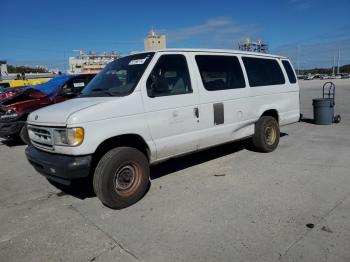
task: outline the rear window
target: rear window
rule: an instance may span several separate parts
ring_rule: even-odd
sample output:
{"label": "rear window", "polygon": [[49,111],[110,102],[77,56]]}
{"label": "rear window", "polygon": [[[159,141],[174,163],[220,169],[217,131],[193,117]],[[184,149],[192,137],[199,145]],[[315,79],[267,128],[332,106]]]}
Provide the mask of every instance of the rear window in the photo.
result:
{"label": "rear window", "polygon": [[283,60],[282,63],[287,73],[288,77],[290,83],[296,83],[296,79],[294,71],[291,65],[288,60]]}
{"label": "rear window", "polygon": [[278,60],[273,59],[259,58],[247,57],[243,57],[242,59],[247,72],[248,77],[250,86],[253,87],[284,84],[285,83],[285,79],[280,66],[277,61]]}
{"label": "rear window", "polygon": [[203,84],[206,90],[211,91],[226,90],[230,89],[245,88],[245,82],[242,70],[239,62],[237,57],[231,56],[224,56],[202,55],[197,55],[195,58],[199,69]]}

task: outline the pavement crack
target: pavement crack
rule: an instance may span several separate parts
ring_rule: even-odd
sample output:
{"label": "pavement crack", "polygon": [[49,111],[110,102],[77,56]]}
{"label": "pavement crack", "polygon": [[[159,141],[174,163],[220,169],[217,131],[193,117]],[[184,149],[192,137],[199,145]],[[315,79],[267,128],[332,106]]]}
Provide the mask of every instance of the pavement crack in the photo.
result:
{"label": "pavement crack", "polygon": [[[347,194],[339,201],[329,210],[321,217],[320,217],[318,221],[314,223],[314,229],[318,225],[334,212],[334,210],[338,207],[349,197],[350,197],[350,192]],[[278,260],[280,260],[286,255],[287,255],[290,250],[299,242],[310,233],[313,229],[308,229],[308,230],[300,235],[287,249],[281,256],[281,253]]]}
{"label": "pavement crack", "polygon": [[[117,240],[111,235],[107,232],[105,231],[99,226],[87,217],[75,207],[73,205],[69,205],[69,208],[74,211],[76,212],[85,220],[90,224],[92,225],[98,230],[106,236],[117,246],[122,250],[131,256],[138,261],[140,261],[140,258],[133,253],[133,252],[129,250],[121,243]],[[102,253],[95,257],[95,259],[102,254]],[[109,250],[113,250],[115,248],[113,247]]]}
{"label": "pavement crack", "polygon": [[91,262],[95,261],[106,252],[109,251],[111,251],[116,247],[118,246],[114,244],[114,245],[109,248],[108,250],[104,250],[91,258],[90,259],[89,261]]}

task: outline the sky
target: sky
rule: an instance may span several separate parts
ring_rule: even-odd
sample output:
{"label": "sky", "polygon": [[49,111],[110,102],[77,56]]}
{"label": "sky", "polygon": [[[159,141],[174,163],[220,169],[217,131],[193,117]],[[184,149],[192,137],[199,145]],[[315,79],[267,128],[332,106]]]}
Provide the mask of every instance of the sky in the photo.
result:
{"label": "sky", "polygon": [[167,36],[167,48],[220,48],[237,49],[239,42],[247,38],[263,40],[268,43],[270,53],[288,56],[296,67],[304,68],[323,67],[331,67],[333,63],[333,56],[338,54],[339,48],[341,56],[340,64],[350,64],[350,0],[292,0],[238,1],[223,0],[194,2],[188,0],[166,1],[137,1],[87,0],[83,1],[65,0],[56,1],[40,0],[0,0],[1,23],[0,28],[0,60],[5,59],[9,64],[22,65],[42,65],[63,70],[68,68],[68,57],[78,54],[72,50],[115,51],[123,54],[143,50],[143,39],[151,28]]}

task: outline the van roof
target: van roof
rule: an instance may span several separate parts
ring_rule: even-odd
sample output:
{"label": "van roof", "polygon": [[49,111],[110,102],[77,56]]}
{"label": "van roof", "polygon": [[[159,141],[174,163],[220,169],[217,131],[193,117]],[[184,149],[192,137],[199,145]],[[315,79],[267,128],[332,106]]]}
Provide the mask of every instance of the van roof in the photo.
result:
{"label": "van roof", "polygon": [[253,52],[244,51],[231,49],[218,49],[194,48],[170,48],[166,49],[152,50],[140,52],[136,52],[134,53],[139,53],[158,52],[196,52],[215,53],[219,53],[238,54],[252,55],[254,56],[267,57],[284,59],[288,59],[287,57],[276,55],[263,53]]}

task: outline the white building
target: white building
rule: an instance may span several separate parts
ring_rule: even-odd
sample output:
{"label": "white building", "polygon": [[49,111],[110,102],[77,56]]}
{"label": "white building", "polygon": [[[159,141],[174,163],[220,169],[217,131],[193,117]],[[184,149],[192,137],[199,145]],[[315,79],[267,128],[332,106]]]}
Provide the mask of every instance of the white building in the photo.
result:
{"label": "white building", "polygon": [[144,45],[145,51],[153,50],[164,49],[166,48],[166,36],[164,35],[157,35],[152,29],[148,34],[146,38],[144,40]]}
{"label": "white building", "polygon": [[95,52],[89,52],[89,54],[84,54],[84,52],[80,50],[79,51],[79,56],[73,57],[69,57],[69,68],[68,73],[74,74],[79,73],[97,73],[103,69],[107,64],[120,57],[121,56],[117,53],[113,52],[109,53],[106,52],[102,54],[98,54]]}
{"label": "white building", "polygon": [[8,75],[7,68],[7,62],[4,60],[0,60],[0,77],[2,76],[6,76]]}

